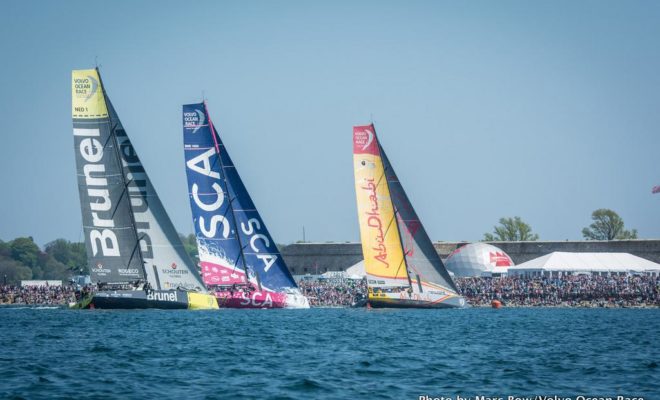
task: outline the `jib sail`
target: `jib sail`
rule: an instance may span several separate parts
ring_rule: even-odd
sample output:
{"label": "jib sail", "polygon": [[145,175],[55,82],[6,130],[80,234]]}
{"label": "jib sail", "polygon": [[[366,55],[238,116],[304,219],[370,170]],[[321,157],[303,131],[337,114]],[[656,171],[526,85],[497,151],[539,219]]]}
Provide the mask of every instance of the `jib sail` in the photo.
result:
{"label": "jib sail", "polygon": [[457,292],[455,285],[434,247],[405,192],[396,174],[383,149],[379,144],[380,153],[382,158],[389,188],[395,211],[397,223],[399,230],[410,277],[414,291],[423,291],[423,285],[436,284],[452,291]]}

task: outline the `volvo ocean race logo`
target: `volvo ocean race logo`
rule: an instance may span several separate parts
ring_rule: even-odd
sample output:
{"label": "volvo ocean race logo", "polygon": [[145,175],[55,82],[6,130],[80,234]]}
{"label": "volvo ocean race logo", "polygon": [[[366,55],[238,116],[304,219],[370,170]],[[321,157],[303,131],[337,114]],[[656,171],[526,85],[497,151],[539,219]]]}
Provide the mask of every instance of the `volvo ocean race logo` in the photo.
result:
{"label": "volvo ocean race logo", "polygon": [[194,128],[191,133],[196,133],[201,127],[205,125],[206,121],[206,116],[201,110],[195,109],[194,112],[184,112],[184,128]]}
{"label": "volvo ocean race logo", "polygon": [[98,89],[99,85],[98,81],[92,76],[88,76],[85,78],[78,78],[74,79],[74,85],[76,97],[83,98],[85,102],[89,100],[95,94]]}
{"label": "volvo ocean race logo", "polygon": [[366,150],[371,144],[373,141],[374,137],[374,133],[370,130],[367,130],[365,131],[368,136],[366,144],[362,147],[362,150]]}
{"label": "volvo ocean race logo", "polygon": [[362,131],[355,131],[354,136],[354,145],[356,146],[353,148],[359,152],[369,151],[367,149],[374,143],[375,135],[373,131],[369,129],[366,129]]}

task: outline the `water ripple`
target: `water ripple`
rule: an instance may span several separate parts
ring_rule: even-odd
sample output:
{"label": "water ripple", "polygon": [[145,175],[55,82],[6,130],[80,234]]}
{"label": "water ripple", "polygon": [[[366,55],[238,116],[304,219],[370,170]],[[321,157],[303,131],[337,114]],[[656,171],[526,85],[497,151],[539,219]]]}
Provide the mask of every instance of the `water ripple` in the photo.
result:
{"label": "water ripple", "polygon": [[390,310],[340,309],[285,310],[222,310],[218,312],[138,311],[72,311],[60,309],[0,309],[0,330],[3,334],[0,355],[0,398],[189,398],[196,399],[239,398],[323,399],[416,398],[421,394],[441,396],[448,394],[565,394],[589,393],[610,394],[627,393],[652,399],[660,397],[658,366],[660,357],[660,310],[548,309]]}

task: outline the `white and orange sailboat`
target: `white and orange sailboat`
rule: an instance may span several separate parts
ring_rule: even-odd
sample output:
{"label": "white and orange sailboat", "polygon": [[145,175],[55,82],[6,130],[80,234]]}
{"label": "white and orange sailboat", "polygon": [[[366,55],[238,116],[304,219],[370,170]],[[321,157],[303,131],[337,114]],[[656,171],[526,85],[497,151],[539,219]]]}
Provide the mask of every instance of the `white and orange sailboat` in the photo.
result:
{"label": "white and orange sailboat", "polygon": [[466,303],[442,262],[409,200],[376,135],[374,124],[353,127],[353,144],[355,183],[362,246],[368,285],[368,304],[373,307],[441,308],[465,307]]}

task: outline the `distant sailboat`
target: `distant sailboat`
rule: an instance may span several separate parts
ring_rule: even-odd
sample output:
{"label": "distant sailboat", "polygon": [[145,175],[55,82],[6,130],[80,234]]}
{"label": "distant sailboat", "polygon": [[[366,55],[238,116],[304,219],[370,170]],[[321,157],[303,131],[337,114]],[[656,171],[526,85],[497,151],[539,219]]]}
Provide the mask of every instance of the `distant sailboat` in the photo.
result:
{"label": "distant sailboat", "polygon": [[218,307],[214,296],[208,294],[194,265],[184,250],[183,245],[141,163],[103,87],[98,69],[72,71],[72,107],[74,146],[84,232],[92,282],[98,285],[99,290],[77,303],[76,308],[172,308],[209,309]]}
{"label": "distant sailboat", "polygon": [[196,234],[203,280],[215,293],[220,307],[245,308],[309,308],[308,299],[302,295],[288,269],[275,243],[264,224],[211,120],[205,103],[183,105],[183,123],[184,149],[191,207]]}
{"label": "distant sailboat", "polygon": [[353,127],[353,144],[355,183],[362,245],[368,288],[368,304],[374,307],[445,308],[465,306],[465,299],[458,294],[458,290],[434,248],[379,142],[373,125]]}

